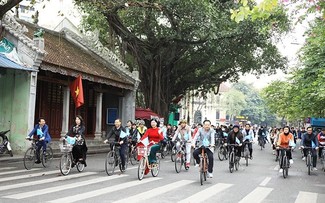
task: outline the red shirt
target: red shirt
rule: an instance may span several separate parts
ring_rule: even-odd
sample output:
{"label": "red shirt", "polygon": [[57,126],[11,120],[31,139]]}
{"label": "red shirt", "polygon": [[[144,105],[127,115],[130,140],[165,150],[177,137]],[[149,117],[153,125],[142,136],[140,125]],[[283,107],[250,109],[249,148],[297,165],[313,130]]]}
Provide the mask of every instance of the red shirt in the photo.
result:
{"label": "red shirt", "polygon": [[159,128],[149,128],[142,137],[141,140],[141,141],[147,138],[148,136],[149,142],[154,141],[156,143],[157,143],[164,139],[162,131],[161,132]]}

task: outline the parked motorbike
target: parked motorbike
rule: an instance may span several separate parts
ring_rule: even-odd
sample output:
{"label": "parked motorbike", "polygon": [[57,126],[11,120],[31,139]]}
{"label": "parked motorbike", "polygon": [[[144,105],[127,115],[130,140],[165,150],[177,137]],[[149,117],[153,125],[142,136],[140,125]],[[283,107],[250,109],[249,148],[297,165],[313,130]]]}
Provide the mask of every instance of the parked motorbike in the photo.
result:
{"label": "parked motorbike", "polygon": [[7,151],[8,153],[12,158],[13,155],[9,140],[7,136],[5,135],[11,130],[6,130],[8,131],[4,131],[0,132],[0,154],[5,154]]}

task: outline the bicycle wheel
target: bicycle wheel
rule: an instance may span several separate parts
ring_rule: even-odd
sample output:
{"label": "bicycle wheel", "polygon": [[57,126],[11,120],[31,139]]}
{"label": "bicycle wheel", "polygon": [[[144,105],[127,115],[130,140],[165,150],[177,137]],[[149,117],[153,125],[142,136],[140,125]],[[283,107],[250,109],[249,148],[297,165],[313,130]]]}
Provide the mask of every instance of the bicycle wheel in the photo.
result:
{"label": "bicycle wheel", "polygon": [[141,180],[143,179],[146,167],[146,158],[144,157],[142,157],[139,162],[138,169],[138,179]]}
{"label": "bicycle wheel", "polygon": [[199,169],[200,175],[200,184],[203,185],[204,177],[204,168],[203,163],[203,159],[201,156],[200,161],[200,171]]}
{"label": "bicycle wheel", "polygon": [[34,165],[36,157],[36,150],[34,148],[30,147],[30,149],[29,147],[25,153],[24,158],[23,162],[24,160],[24,167],[28,170],[30,170]]}
{"label": "bicycle wheel", "polygon": [[175,164],[175,169],[178,174],[181,170],[181,169],[183,162],[183,156],[182,152],[178,152],[176,155]]}
{"label": "bicycle wheel", "polygon": [[49,146],[47,146],[46,151],[42,153],[41,154],[41,158],[42,164],[45,168],[49,167],[53,159],[53,151],[51,147]]}
{"label": "bicycle wheel", "polygon": [[137,164],[137,150],[135,147],[131,152],[130,157],[129,157],[131,165],[133,165]]}
{"label": "bicycle wheel", "polygon": [[174,162],[175,160],[176,151],[176,147],[175,146],[172,148],[171,157],[171,161]]}
{"label": "bicycle wheel", "polygon": [[286,178],[288,174],[288,170],[287,172],[288,168],[288,160],[286,156],[283,156],[282,169],[283,167],[283,177]]}
{"label": "bicycle wheel", "polygon": [[308,153],[306,161],[307,165],[308,175],[310,175],[311,171],[311,155],[309,154]]}
{"label": "bicycle wheel", "polygon": [[245,151],[244,155],[245,155],[246,166],[248,166],[249,152],[248,148],[246,147],[245,146]]}
{"label": "bicycle wheel", "polygon": [[105,170],[108,176],[113,175],[114,173],[114,172],[116,165],[115,155],[114,151],[110,151],[107,155],[106,157],[105,164]]}
{"label": "bicycle wheel", "polygon": [[218,157],[220,161],[223,161],[225,158],[225,150],[223,146],[220,146],[218,152]]}
{"label": "bicycle wheel", "polygon": [[77,162],[76,167],[78,171],[78,172],[82,172],[84,170],[85,166],[83,163]]}
{"label": "bicycle wheel", "polygon": [[229,156],[229,169],[230,173],[233,173],[234,169],[234,154],[232,151]]}
{"label": "bicycle wheel", "polygon": [[66,153],[62,155],[60,161],[60,171],[62,174],[63,175],[68,175],[72,167],[72,159],[70,155],[68,154],[70,153]]}
{"label": "bicycle wheel", "polygon": [[154,167],[151,168],[151,172],[153,177],[157,177],[159,173],[160,167],[160,160],[158,156],[157,157],[157,162],[154,166]]}
{"label": "bicycle wheel", "polygon": [[240,158],[239,157],[235,157],[236,161],[235,159],[235,168],[237,172],[239,168],[239,162]]}

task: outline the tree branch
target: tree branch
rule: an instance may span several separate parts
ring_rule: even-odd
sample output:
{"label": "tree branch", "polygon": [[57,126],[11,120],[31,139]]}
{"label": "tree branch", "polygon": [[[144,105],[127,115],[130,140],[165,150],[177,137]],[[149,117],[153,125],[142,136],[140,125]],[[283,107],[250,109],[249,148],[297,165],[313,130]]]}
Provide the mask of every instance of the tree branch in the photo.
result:
{"label": "tree branch", "polygon": [[1,20],[7,11],[8,11],[21,2],[23,0],[7,0],[9,1],[5,4],[0,6],[0,18]]}

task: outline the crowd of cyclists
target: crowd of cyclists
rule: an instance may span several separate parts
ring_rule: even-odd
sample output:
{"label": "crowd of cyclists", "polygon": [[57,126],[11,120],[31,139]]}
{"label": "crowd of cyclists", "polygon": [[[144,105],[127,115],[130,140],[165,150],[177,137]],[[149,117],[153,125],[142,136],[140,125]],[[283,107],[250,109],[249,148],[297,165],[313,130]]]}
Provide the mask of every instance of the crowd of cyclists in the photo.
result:
{"label": "crowd of cyclists", "polygon": [[[272,144],[273,153],[276,157],[276,161],[280,159],[279,166],[279,172],[283,172],[283,165],[280,153],[281,149],[290,149],[285,151],[290,163],[293,164],[292,151],[298,148],[302,150],[302,159],[306,160],[307,152],[311,151],[312,159],[312,170],[317,171],[317,157],[322,158],[325,142],[325,128],[316,131],[311,127],[297,129],[293,127],[286,126],[282,128],[273,127],[269,128],[262,126],[258,128],[247,123],[244,125],[229,125],[213,126],[209,120],[205,120],[202,124],[198,124],[189,126],[186,120],[181,120],[178,126],[160,124],[158,120],[154,119],[150,120],[150,126],[146,126],[144,120],[137,120],[136,122],[128,121],[123,128],[121,119],[116,119],[113,127],[107,134],[104,143],[110,142],[120,145],[119,152],[122,164],[122,170],[125,171],[126,158],[126,154],[139,145],[150,146],[149,164],[155,164],[157,152],[167,150],[167,142],[172,149],[175,145],[177,151],[180,147],[178,143],[182,143],[186,154],[186,169],[190,168],[191,155],[195,161],[195,167],[199,167],[200,161],[199,155],[203,146],[208,158],[208,177],[212,179],[213,175],[214,152],[220,144],[224,146],[230,145],[235,146],[235,156],[239,158],[243,157],[243,152],[246,145],[248,146],[249,154],[249,158],[253,160],[253,143],[256,137],[261,148],[264,148],[266,143]],[[85,128],[81,116],[76,116],[75,123],[68,132],[65,139],[74,139],[74,145],[72,153],[74,158],[73,163],[80,161],[86,165],[86,156],[87,150],[86,141],[84,135]],[[45,119],[41,118],[31,133],[27,137],[28,140],[34,135],[38,137],[39,141],[37,147],[39,153],[41,148],[46,151],[46,142],[50,142],[51,139],[48,133],[48,127],[45,123]],[[39,156],[37,156],[36,163],[40,163]]]}

